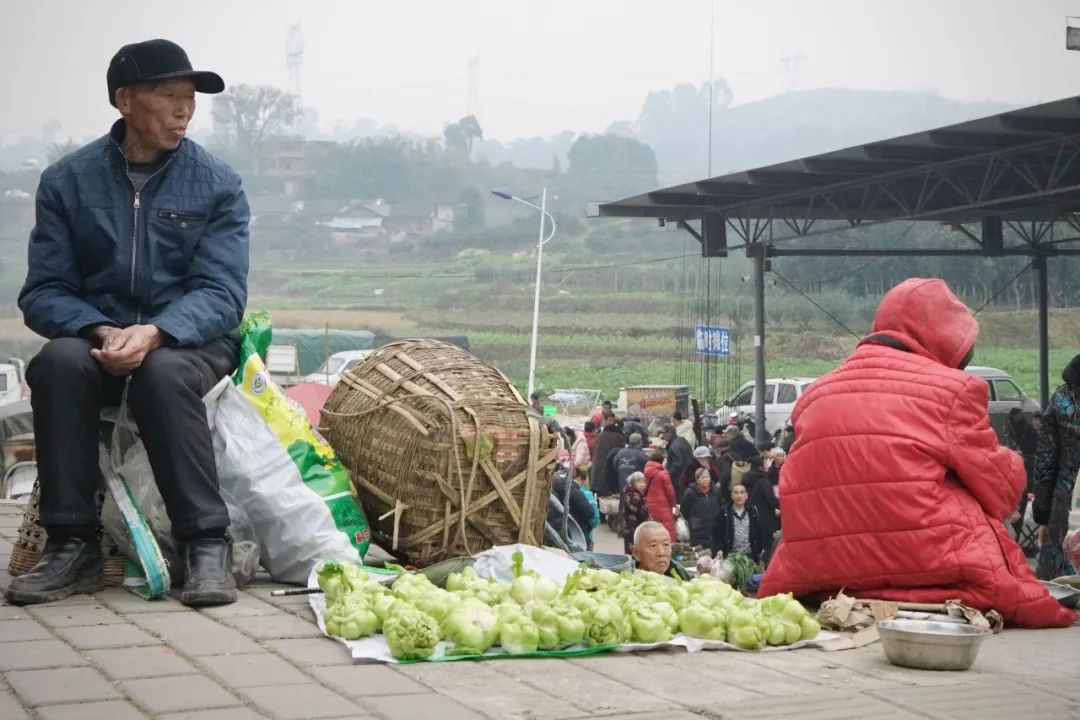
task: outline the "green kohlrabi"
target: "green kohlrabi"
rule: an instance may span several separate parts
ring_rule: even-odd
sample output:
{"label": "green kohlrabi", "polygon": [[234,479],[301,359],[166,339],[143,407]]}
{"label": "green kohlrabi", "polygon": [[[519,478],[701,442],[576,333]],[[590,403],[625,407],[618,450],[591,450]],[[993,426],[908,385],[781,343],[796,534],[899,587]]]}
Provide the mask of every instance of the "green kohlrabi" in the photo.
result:
{"label": "green kohlrabi", "polygon": [[517,614],[499,622],[499,644],[509,653],[531,653],[537,651],[539,644],[539,631],[535,623],[523,614]]}
{"label": "green kohlrabi", "polygon": [[494,611],[486,605],[476,600],[465,600],[455,606],[448,614],[443,624],[447,641],[454,643],[449,654],[462,655],[481,655],[498,639],[498,620]]}
{"label": "green kohlrabi", "polygon": [[324,620],[327,634],[350,640],[355,640],[371,634],[376,630],[378,622],[369,602],[348,595],[327,606]]}
{"label": "green kohlrabi", "polygon": [[727,628],[727,617],[725,611],[721,609],[711,608],[691,603],[678,612],[679,624],[682,632],[691,637],[708,640],[722,641],[726,638]]}
{"label": "green kohlrabi", "polygon": [[589,646],[606,645],[614,645],[626,642],[630,634],[629,622],[619,606],[610,601],[601,601],[594,607],[584,612],[584,618],[586,625],[586,634],[585,638]]}
{"label": "green kohlrabi", "polygon": [[639,605],[629,613],[632,630],[632,638],[635,642],[644,643],[651,643],[664,642],[671,639],[672,634],[664,617],[651,606],[645,605]]}
{"label": "green kohlrabi", "polygon": [[438,622],[430,616],[411,607],[400,605],[393,610],[382,625],[392,656],[400,660],[411,660],[426,659],[432,655],[440,639],[440,628]]}

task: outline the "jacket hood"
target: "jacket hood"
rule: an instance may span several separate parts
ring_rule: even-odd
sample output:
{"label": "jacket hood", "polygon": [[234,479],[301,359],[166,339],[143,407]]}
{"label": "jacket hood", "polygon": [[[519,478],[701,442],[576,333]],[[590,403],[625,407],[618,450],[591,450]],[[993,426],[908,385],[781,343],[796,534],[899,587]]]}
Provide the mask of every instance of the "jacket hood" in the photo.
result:
{"label": "jacket hood", "polygon": [[872,332],[876,334],[886,334],[902,342],[912,352],[933,359],[950,368],[958,368],[974,345],[980,329],[969,308],[952,293],[944,281],[933,278],[911,278],[892,288],[883,298],[875,315]]}
{"label": "jacket hood", "polygon": [[1062,378],[1066,384],[1075,387],[1080,388],[1080,354],[1077,354],[1066,366],[1062,373]]}

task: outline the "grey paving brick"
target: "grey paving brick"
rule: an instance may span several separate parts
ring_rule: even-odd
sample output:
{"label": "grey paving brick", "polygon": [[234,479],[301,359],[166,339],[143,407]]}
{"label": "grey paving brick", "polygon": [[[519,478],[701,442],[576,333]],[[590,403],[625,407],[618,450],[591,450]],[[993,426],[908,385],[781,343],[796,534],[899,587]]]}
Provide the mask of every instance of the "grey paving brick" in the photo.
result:
{"label": "grey paving brick", "polygon": [[[657,712],[653,712],[607,715],[603,715],[603,720],[702,720],[703,716],[700,714],[677,708]],[[580,720],[590,720],[598,716],[590,715],[581,716]],[[578,718],[571,718],[570,720],[579,720]]]}
{"label": "grey paving brick", "polygon": [[0,604],[0,621],[21,620],[26,619],[30,617],[25,607],[6,604]]}
{"label": "grey paving brick", "polygon": [[915,714],[941,718],[978,718],[982,720],[1012,720],[1019,717],[1036,716],[1052,718],[1080,717],[1080,702],[1074,701],[1013,682],[999,678],[993,681],[971,681],[955,686],[928,686],[890,689],[872,693],[877,697],[908,709]]}
{"label": "grey paving brick", "polygon": [[[512,680],[496,671],[486,662],[462,664],[456,663],[422,663],[398,666],[400,671],[468,707],[491,717],[526,718],[538,720],[555,720],[581,714],[581,710],[565,700],[526,684]],[[503,693],[491,693],[490,687],[507,686],[509,691]],[[552,670],[560,665],[561,661],[552,662]]]}
{"label": "grey paving brick", "polygon": [[38,716],[43,720],[143,720],[146,716],[131,704],[125,701],[112,701],[108,702],[97,702],[44,706],[37,709]]}
{"label": "grey paving brick", "polygon": [[81,604],[68,606],[55,606],[49,605],[28,608],[29,613],[43,624],[52,628],[117,624],[124,622],[122,618],[107,608],[94,604]]}
{"label": "grey paving brick", "polygon": [[59,628],[55,629],[56,634],[64,639],[78,650],[88,650],[108,648],[142,646],[160,644],[160,640],[132,625],[122,624],[120,625],[102,625],[96,626]]}
{"label": "grey paving brick", "polygon": [[0,621],[0,643],[51,639],[52,635],[32,618],[24,617],[23,619],[15,620]]}
{"label": "grey paving brick", "polygon": [[625,712],[637,712],[656,711],[672,708],[671,701],[659,698],[630,685],[601,675],[582,673],[579,667],[565,661],[554,659],[522,659],[509,662],[489,663],[489,667],[494,671],[527,686],[559,698],[572,705],[584,714],[600,715],[618,711]]}
{"label": "grey paving brick", "polygon": [[157,716],[156,720],[263,720],[265,716],[255,711],[245,707],[228,708],[164,714]]}
{"label": "grey paving brick", "polygon": [[[674,703],[697,708],[722,697],[731,704],[760,697],[758,692],[725,683],[723,673],[707,672],[674,666],[672,662],[675,655],[671,653],[654,654],[651,658],[646,653],[636,654],[613,653],[587,658],[574,659],[567,661],[582,670],[584,675],[595,674],[623,683],[627,678],[633,678],[635,685],[640,691]],[[722,652],[727,656],[734,656],[732,652]],[[689,682],[688,678],[699,680]]]}
{"label": "grey paving brick", "polygon": [[222,618],[276,614],[281,612],[278,608],[246,592],[240,592],[236,602],[225,605],[202,608],[198,612],[213,618]]}
{"label": "grey paving brick", "polygon": [[138,613],[152,613],[190,611],[190,609],[180,603],[177,599],[170,597],[165,597],[153,600],[147,600],[121,588],[107,588],[95,594],[96,600],[105,605],[110,609],[122,615],[128,615]]}
{"label": "grey paving brick", "polygon": [[281,611],[277,611],[272,615],[263,615],[232,617],[225,617],[219,621],[234,628],[253,638],[260,640],[317,637],[324,637],[317,625]]}
{"label": "grey paving brick", "polygon": [[117,699],[120,695],[108,681],[92,668],[66,668],[60,669],[17,671],[7,673],[6,678],[24,704],[31,706],[99,700]]}
{"label": "grey paving brick", "polygon": [[7,720],[29,720],[30,716],[22,707],[18,699],[13,693],[9,692],[2,686],[0,686],[0,718]]}
{"label": "grey paving brick", "polygon": [[88,661],[59,639],[4,643],[2,652],[0,652],[0,671],[25,670],[87,665]]}
{"label": "grey paving brick", "polygon": [[[245,689],[240,691],[259,711],[277,720],[303,720],[309,718],[332,718],[346,716],[355,717],[364,715],[363,711],[351,701],[328,690],[315,682],[302,685],[272,686]],[[410,717],[407,715],[399,715],[396,717]]]}
{"label": "grey paving brick", "polygon": [[133,615],[128,619],[136,625],[165,639],[169,644],[189,656],[243,653],[257,653],[262,650],[256,643],[239,632],[194,611],[183,613],[152,613]]}
{"label": "grey paving brick", "polygon": [[394,666],[372,665],[351,665],[307,668],[307,671],[321,683],[351,698],[361,698],[373,695],[390,694],[412,694],[428,692],[429,688],[401,673]]}
{"label": "grey paving brick", "polygon": [[250,654],[207,656],[199,657],[196,661],[202,668],[217,678],[227,687],[238,688],[271,685],[281,685],[310,683],[312,679],[283,659],[269,652],[258,654]]}
{"label": "grey paving brick", "polygon": [[265,642],[266,646],[293,663],[302,666],[316,665],[320,666],[339,665],[348,665],[354,662],[347,648],[342,644],[327,638],[307,638],[303,639],[273,640]]}
{"label": "grey paving brick", "polygon": [[119,685],[129,697],[152,715],[168,712],[226,707],[240,705],[240,701],[235,697],[209,678],[199,675],[182,675],[122,681]]}
{"label": "grey paving brick", "polygon": [[56,601],[51,602],[46,605],[38,605],[32,607],[36,608],[46,608],[64,607],[99,604],[97,600],[93,595],[78,593]]}
{"label": "grey paving brick", "polygon": [[364,706],[381,717],[390,718],[408,718],[412,720],[484,720],[485,716],[446,697],[435,693],[372,696],[363,701]]}
{"label": "grey paving brick", "polygon": [[718,699],[714,704],[715,712],[727,720],[770,720],[783,717],[797,717],[801,720],[864,720],[869,717],[878,720],[915,720],[923,717],[876,698],[864,695],[829,692],[824,693],[778,697],[770,697],[736,703],[724,703]]}
{"label": "grey paving brick", "polygon": [[102,670],[106,676],[113,680],[123,680],[199,673],[198,669],[176,653],[173,649],[162,645],[157,646],[93,650],[86,653],[90,660]]}

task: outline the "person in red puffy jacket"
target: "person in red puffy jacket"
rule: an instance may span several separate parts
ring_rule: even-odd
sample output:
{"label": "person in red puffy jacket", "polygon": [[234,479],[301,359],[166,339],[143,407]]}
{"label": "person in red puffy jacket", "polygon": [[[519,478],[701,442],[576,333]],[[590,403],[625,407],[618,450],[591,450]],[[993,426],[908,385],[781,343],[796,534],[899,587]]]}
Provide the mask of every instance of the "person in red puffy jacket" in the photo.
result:
{"label": "person in red puffy jacket", "polygon": [[676,505],[676,499],[674,487],[669,473],[663,466],[663,452],[656,451],[651,454],[644,471],[647,484],[646,499],[651,519],[663,525],[669,532],[672,542],[676,542],[676,527],[673,509]]}
{"label": "person in red puffy jacket", "polygon": [[1026,478],[1021,456],[1000,446],[988,422],[988,387],[985,381],[962,371],[972,356],[979,328],[969,309],[940,280],[914,278],[888,291],[877,310],[871,333],[837,369],[813,383],[797,402],[792,418],[797,438],[780,479],[785,534],[764,576],[759,596],[791,591],[800,596],[833,594],[842,589],[850,596],[927,603],[956,599],[983,611],[995,609],[1012,625],[1023,627],[1058,627],[1072,624],[1077,614],[1059,605],[1033,575],[1019,546],[1008,536],[1003,523],[1015,509]]}

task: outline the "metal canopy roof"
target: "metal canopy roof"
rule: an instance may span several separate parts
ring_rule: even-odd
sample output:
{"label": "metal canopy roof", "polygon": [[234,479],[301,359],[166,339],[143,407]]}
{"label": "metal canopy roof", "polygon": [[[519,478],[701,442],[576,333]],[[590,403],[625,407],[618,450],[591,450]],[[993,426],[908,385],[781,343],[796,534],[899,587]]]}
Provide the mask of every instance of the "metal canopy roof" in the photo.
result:
{"label": "metal canopy roof", "polygon": [[[1080,211],[1080,100],[1078,96],[940,128],[671,187],[616,201],[590,205],[590,217],[650,217],[676,221],[697,220],[716,213],[747,244],[838,230],[837,223],[849,227],[896,220],[934,220],[958,225],[989,220],[1012,227],[1025,241],[1024,253],[1032,253],[1052,221],[1066,221],[1080,234],[1080,221],[1072,214]],[[1058,247],[1059,241],[1038,250],[1038,254],[1072,254]]]}

